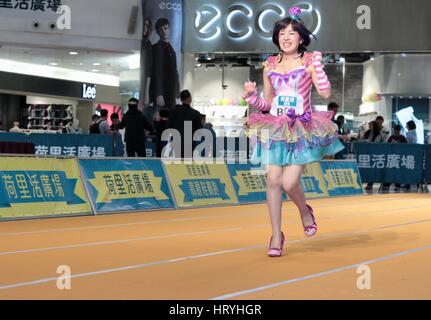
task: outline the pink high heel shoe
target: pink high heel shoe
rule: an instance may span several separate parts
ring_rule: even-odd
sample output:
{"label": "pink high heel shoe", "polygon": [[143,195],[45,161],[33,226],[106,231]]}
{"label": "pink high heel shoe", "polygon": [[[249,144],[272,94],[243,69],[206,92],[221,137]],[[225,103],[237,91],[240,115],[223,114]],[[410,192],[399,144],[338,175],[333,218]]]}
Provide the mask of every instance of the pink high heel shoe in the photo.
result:
{"label": "pink high heel shoe", "polygon": [[309,210],[309,212],[313,220],[313,224],[309,226],[304,226],[304,233],[307,237],[311,237],[315,235],[316,234],[318,229],[317,226],[315,218],[313,209],[311,206],[307,205],[307,207]]}
{"label": "pink high heel shoe", "polygon": [[281,257],[285,240],[285,237],[283,232],[281,232],[281,244],[280,248],[271,248],[271,245],[273,237],[272,236],[269,245],[268,256],[271,257]]}

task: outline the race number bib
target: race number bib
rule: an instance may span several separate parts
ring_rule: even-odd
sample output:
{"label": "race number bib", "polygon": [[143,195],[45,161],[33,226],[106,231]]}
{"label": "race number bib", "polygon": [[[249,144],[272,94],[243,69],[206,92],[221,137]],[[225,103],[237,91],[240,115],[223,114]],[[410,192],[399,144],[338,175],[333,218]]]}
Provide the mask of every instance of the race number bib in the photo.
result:
{"label": "race number bib", "polygon": [[302,97],[298,95],[288,95],[280,94],[275,97],[273,101],[272,106],[270,113],[275,116],[281,116],[288,113],[289,109],[295,109],[295,113],[301,115],[304,113],[303,106],[303,102],[304,102]]}

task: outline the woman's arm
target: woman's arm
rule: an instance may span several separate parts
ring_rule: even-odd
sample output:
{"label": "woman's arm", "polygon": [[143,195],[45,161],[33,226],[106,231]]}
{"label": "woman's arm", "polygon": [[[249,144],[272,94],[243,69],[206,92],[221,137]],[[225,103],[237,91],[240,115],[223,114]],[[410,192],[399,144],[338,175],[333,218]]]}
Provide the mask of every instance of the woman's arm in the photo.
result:
{"label": "woman's arm", "polygon": [[327,100],[331,97],[331,85],[321,63],[322,58],[322,54],[319,52],[314,52],[311,59],[312,60],[311,64],[308,69],[311,73],[313,83],[319,94],[323,98]]}
{"label": "woman's arm", "polygon": [[273,96],[273,93],[270,79],[264,71],[263,79],[264,85],[264,98],[259,97],[258,92],[256,87],[256,83],[251,82],[247,81],[244,86],[245,91],[242,97],[243,97],[248,104],[255,109],[261,111],[268,111],[271,109],[271,105]]}

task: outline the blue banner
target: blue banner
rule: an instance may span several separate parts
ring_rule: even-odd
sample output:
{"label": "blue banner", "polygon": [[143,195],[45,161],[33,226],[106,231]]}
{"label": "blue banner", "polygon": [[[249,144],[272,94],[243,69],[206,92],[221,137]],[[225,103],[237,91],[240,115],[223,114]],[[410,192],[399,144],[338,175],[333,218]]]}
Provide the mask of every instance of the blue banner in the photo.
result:
{"label": "blue banner", "polygon": [[425,148],[425,168],[424,170],[425,180],[429,185],[431,182],[431,145],[427,145]]}
{"label": "blue banner", "polygon": [[357,143],[354,145],[355,153],[362,179],[364,182],[371,183],[377,182],[384,183],[417,184],[422,181],[423,169],[423,163],[425,147],[423,145],[411,144],[398,144],[376,143]]}
{"label": "blue banner", "polygon": [[[0,141],[19,142],[29,142],[35,144],[35,155],[44,156],[48,155],[53,156],[73,156],[85,158],[98,157],[108,157],[113,156],[113,138],[109,135],[98,135],[76,134],[31,134],[27,135],[22,133],[0,133]],[[118,155],[124,155],[122,153]]]}
{"label": "blue banner", "polygon": [[175,207],[160,160],[87,160],[81,159],[79,163],[83,171],[85,176],[84,180],[90,195],[90,199],[98,213],[104,213],[120,211],[134,211],[171,208]]}
{"label": "blue banner", "polygon": [[64,171],[8,171],[0,174],[0,207],[10,207],[14,204],[27,203],[64,202],[70,205],[87,203],[74,193],[78,179],[68,179]]}
{"label": "blue banner", "polygon": [[322,172],[322,174],[326,184],[329,196],[339,196],[352,195],[363,194],[362,184],[361,177],[356,161],[321,161],[320,165]]}

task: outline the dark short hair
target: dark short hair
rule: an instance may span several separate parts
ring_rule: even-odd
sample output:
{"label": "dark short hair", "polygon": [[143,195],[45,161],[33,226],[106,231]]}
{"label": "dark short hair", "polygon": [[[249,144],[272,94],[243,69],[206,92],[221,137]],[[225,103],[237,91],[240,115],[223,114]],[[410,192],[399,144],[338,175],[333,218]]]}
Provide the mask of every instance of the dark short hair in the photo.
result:
{"label": "dark short hair", "polygon": [[332,110],[340,108],[339,107],[339,105],[335,102],[330,102],[328,105],[327,109],[329,110],[327,111],[332,111]]}
{"label": "dark short hair", "polygon": [[170,110],[165,108],[164,108],[160,110],[159,113],[160,117],[165,118],[169,118],[170,114]]}
{"label": "dark short hair", "polygon": [[157,20],[155,27],[157,32],[159,31],[159,29],[165,26],[170,24],[168,19],[164,18],[161,18]]}
{"label": "dark short hair", "polygon": [[119,119],[119,117],[118,113],[112,113],[110,117],[111,120],[118,119]]}
{"label": "dark short hair", "polygon": [[377,116],[376,118],[376,122],[377,120],[381,120],[384,121],[384,118],[381,116]]}
{"label": "dark short hair", "polygon": [[138,104],[139,102],[139,100],[135,98],[130,98],[128,102],[129,106],[131,104]]}
{"label": "dark short hair", "polygon": [[93,121],[99,118],[99,115],[95,114],[92,116],[92,119]]}
{"label": "dark short hair", "polygon": [[340,115],[337,117],[337,122],[338,120],[338,119],[342,119],[345,120],[345,117],[342,115]]}
{"label": "dark short hair", "polygon": [[399,125],[395,125],[394,127],[394,131],[401,131],[402,128],[401,125],[397,124]]}
{"label": "dark short hair", "polygon": [[180,94],[180,98],[181,100],[185,100],[189,98],[191,98],[191,94],[189,90],[183,90]]}
{"label": "dark short hair", "polygon": [[103,117],[108,116],[108,112],[109,114],[108,110],[104,109],[103,108],[100,112],[102,118]]}
{"label": "dark short hair", "polygon": [[299,48],[299,52],[302,56],[307,50],[307,48],[311,41],[311,37],[316,38],[306,27],[302,20],[295,20],[290,17],[287,17],[283,19],[276,22],[274,26],[272,41],[281,52],[281,47],[279,43],[279,35],[281,31],[291,25],[294,31],[298,32],[303,42]]}
{"label": "dark short hair", "polygon": [[416,129],[416,125],[414,121],[408,121],[406,125],[409,130],[413,130]]}

